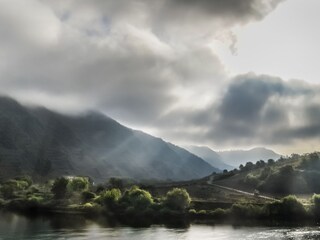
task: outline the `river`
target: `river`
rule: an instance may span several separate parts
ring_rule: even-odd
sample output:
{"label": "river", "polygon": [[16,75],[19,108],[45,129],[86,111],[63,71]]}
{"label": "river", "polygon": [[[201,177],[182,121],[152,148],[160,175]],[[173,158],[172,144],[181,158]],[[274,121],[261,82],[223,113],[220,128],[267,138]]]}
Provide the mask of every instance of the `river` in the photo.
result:
{"label": "river", "polygon": [[179,239],[183,240],[232,239],[250,239],[254,240],[259,239],[315,239],[320,239],[320,227],[315,226],[311,227],[237,227],[229,225],[211,225],[193,224],[183,227],[176,228],[165,226],[159,226],[157,225],[146,228],[136,228],[98,223],[79,217],[40,217],[28,218],[24,216],[6,212],[0,212],[0,239],[10,240],[25,239],[74,239],[79,240],[96,239],[127,240],[125,239],[136,240],[145,240],[149,239],[156,240],[174,240]]}

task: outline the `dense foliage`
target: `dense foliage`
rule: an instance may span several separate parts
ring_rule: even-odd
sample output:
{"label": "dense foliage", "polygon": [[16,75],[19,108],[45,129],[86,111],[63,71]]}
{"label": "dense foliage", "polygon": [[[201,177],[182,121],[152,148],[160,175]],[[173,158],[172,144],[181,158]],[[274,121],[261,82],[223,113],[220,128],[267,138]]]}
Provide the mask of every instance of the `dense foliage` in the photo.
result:
{"label": "dense foliage", "polygon": [[[306,154],[301,156],[297,154],[293,154],[287,158],[282,158],[275,162],[271,159],[266,163],[262,161],[258,161],[256,164],[248,163],[244,166],[240,166],[240,173],[247,173],[241,182],[246,186],[264,192],[283,195],[301,193],[305,193],[320,192],[320,159],[318,153],[312,153],[310,154]],[[228,173],[229,177],[231,173]]]}
{"label": "dense foliage", "polygon": [[[16,210],[30,211],[33,213],[36,211],[52,211],[59,210],[83,213],[95,218],[99,216],[110,216],[129,224],[150,224],[154,222],[168,221],[170,220],[175,221],[183,219],[207,219],[226,220],[263,219],[294,221],[308,219],[320,220],[320,195],[315,194],[310,200],[309,205],[305,206],[294,196],[291,195],[275,201],[262,204],[258,204],[239,202],[234,204],[228,209],[217,208],[207,209],[196,208],[187,191],[181,188],[172,188],[160,197],[153,197],[150,192],[138,186],[133,185],[126,187],[122,184],[123,189],[115,188],[110,188],[115,185],[107,184],[100,186],[93,186],[87,178],[81,177],[60,177],[51,182],[41,184],[33,183],[29,178],[18,178],[0,183],[0,207],[5,207]],[[285,166],[284,168],[276,172],[269,168],[263,168],[258,177],[258,181],[268,181],[269,177],[275,174],[286,176],[293,173],[294,169]],[[253,175],[248,177],[247,181],[252,181],[255,176]],[[285,181],[285,177],[280,180]]]}

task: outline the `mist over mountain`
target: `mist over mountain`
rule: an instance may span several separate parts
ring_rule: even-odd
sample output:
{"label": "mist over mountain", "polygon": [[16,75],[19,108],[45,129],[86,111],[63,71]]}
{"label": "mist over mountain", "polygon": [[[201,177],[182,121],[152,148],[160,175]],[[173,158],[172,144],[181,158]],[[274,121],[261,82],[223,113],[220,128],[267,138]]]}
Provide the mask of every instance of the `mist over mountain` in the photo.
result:
{"label": "mist over mountain", "polygon": [[191,152],[195,154],[200,157],[211,165],[219,169],[219,173],[220,172],[225,169],[230,170],[234,169],[234,166],[229,165],[224,162],[222,158],[219,154],[208,147],[204,146],[186,146],[185,148]]}
{"label": "mist over mountain", "polygon": [[235,167],[239,167],[240,164],[244,164],[247,162],[251,162],[255,163],[259,160],[263,160],[265,161],[269,159],[273,159],[276,160],[281,157],[281,155],[269,149],[260,147],[261,148],[255,148],[248,150],[240,150],[222,151],[218,152],[222,159],[225,163]]}
{"label": "mist over mountain", "polygon": [[217,170],[200,158],[179,147],[147,134],[127,128],[107,116],[94,112],[90,112],[77,116],[68,116],[57,113],[44,108],[31,108],[23,106],[11,98],[0,97],[0,178],[6,178],[26,174],[45,179],[65,175],[84,175],[92,177],[97,182],[105,181],[109,177],[119,176],[138,179],[183,180],[198,178],[206,176]]}

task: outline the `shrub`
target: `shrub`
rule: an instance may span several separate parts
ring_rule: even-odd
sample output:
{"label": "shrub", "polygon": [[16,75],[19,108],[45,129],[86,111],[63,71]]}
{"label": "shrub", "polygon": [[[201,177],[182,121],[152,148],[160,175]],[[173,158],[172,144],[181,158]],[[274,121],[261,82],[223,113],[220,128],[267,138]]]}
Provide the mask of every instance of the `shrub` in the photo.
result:
{"label": "shrub", "polygon": [[33,183],[32,178],[29,176],[24,176],[20,177],[16,177],[15,180],[22,181],[27,183],[27,187],[30,187]]}
{"label": "shrub", "polygon": [[41,204],[43,201],[43,197],[37,196],[31,195],[33,196],[30,196],[27,200],[31,203],[37,205]]}
{"label": "shrub", "polygon": [[54,195],[55,198],[60,199],[64,198],[66,196],[67,192],[67,186],[69,182],[69,180],[63,177],[55,179],[55,180],[52,186],[51,191]]}
{"label": "shrub", "polygon": [[74,177],[73,179],[69,181],[69,186],[72,191],[80,191],[87,190],[89,187],[89,181],[87,177]]}
{"label": "shrub", "polygon": [[153,199],[151,195],[148,191],[144,190],[141,189],[136,186],[134,186],[129,190],[127,190],[121,200],[125,205],[135,207],[133,208],[142,210],[147,208],[151,205],[153,204]]}
{"label": "shrub", "polygon": [[82,205],[84,208],[92,208],[94,206],[90,203],[86,203]]}
{"label": "shrub", "polygon": [[166,194],[165,203],[170,209],[176,210],[183,211],[190,206],[191,200],[191,199],[188,193],[185,189],[178,188],[174,188]]}
{"label": "shrub", "polygon": [[290,220],[300,218],[304,218],[308,215],[304,207],[301,202],[299,202],[297,198],[292,195],[288,195],[290,196],[285,197],[280,201],[276,201],[270,204],[266,205],[266,212],[269,216],[274,217],[276,217],[282,219]]}
{"label": "shrub", "polygon": [[198,215],[206,215],[207,213],[207,211],[205,210],[200,210],[199,212],[198,210]]}
{"label": "shrub", "polygon": [[194,215],[196,214],[196,210],[194,209],[190,209],[188,212],[189,214]]}
{"label": "shrub", "polygon": [[260,181],[259,181],[258,177],[255,176],[251,174],[249,174],[245,177],[244,182],[245,184],[251,187],[255,188],[259,185]]}
{"label": "shrub", "polygon": [[228,215],[228,211],[224,209],[218,208],[216,209],[209,214],[215,218],[221,219],[226,217]]}
{"label": "shrub", "polygon": [[250,204],[233,204],[230,210],[232,215],[237,218],[241,219],[242,218],[257,218],[261,217],[262,213],[262,209],[261,207]]}
{"label": "shrub", "polygon": [[3,185],[0,189],[0,191],[2,195],[5,199],[9,199],[13,197],[14,195],[14,188],[12,186],[8,185]]}
{"label": "shrub", "polygon": [[121,196],[121,191],[118,189],[111,189],[106,191],[101,195],[100,202],[104,205],[110,208],[114,208],[114,207],[119,200]]}
{"label": "shrub", "polygon": [[312,203],[313,201],[314,207],[313,212],[316,218],[319,219],[320,217],[320,194],[314,194],[312,198]]}

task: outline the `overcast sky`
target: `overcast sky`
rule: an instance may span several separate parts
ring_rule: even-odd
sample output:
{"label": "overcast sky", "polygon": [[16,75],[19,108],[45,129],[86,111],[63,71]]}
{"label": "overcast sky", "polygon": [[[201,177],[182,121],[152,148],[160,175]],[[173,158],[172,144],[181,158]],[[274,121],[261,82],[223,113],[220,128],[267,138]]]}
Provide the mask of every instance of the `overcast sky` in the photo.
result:
{"label": "overcast sky", "polygon": [[54,110],[72,114],[90,110],[98,110],[130,127],[142,130],[178,144],[206,145],[216,150],[247,148],[265,146],[284,154],[320,150],[320,53],[319,0],[145,0],[0,0],[0,93],[11,96],[26,104],[43,105]]}

